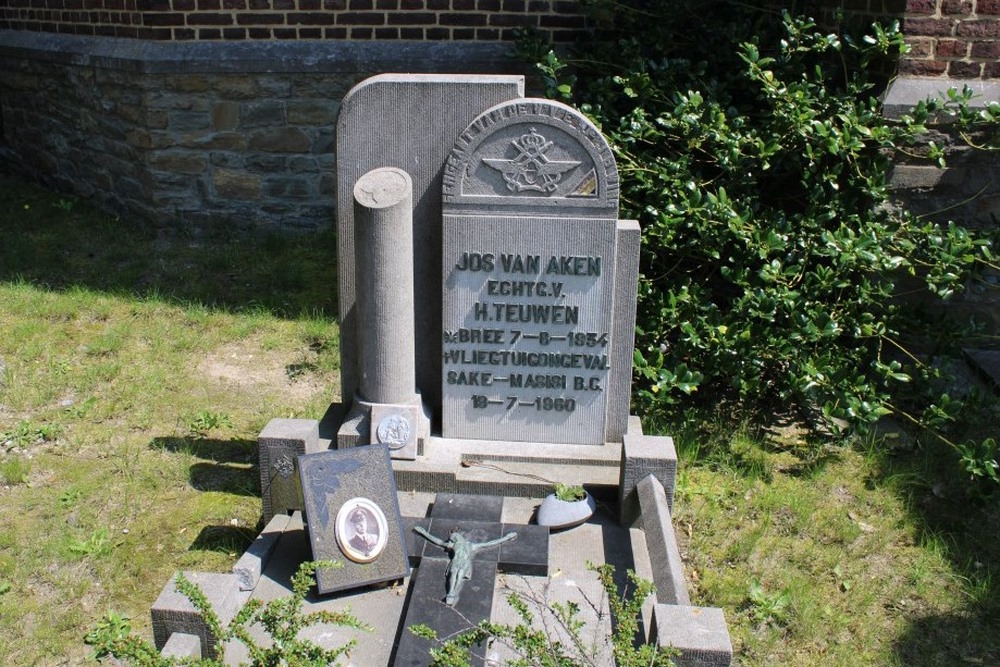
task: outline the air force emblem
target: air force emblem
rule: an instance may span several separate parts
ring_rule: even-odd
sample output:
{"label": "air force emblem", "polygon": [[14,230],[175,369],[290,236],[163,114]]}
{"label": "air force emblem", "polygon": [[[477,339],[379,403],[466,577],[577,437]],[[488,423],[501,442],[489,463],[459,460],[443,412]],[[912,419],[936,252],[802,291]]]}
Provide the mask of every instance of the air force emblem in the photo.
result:
{"label": "air force emblem", "polygon": [[501,172],[509,190],[516,193],[527,191],[535,191],[551,194],[557,189],[563,175],[579,165],[579,161],[565,161],[550,160],[545,154],[555,143],[544,138],[533,127],[530,132],[511,142],[519,153],[514,159],[482,158],[487,165]]}

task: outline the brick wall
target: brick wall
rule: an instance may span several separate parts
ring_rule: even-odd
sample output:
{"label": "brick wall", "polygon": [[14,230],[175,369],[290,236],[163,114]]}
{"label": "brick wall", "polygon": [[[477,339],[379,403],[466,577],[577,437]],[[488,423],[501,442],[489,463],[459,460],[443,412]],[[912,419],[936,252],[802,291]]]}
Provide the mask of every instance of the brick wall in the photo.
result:
{"label": "brick wall", "polygon": [[[173,41],[334,39],[347,40],[511,41],[519,28],[531,27],[558,44],[569,42],[586,23],[579,3],[571,0],[6,0],[0,8],[0,29]],[[1000,0],[810,0],[800,6],[824,22],[833,21],[838,14],[849,20],[866,24],[877,18],[901,20],[911,50],[899,68],[902,75],[972,79],[1000,79]]]}
{"label": "brick wall", "polygon": [[0,10],[0,29],[166,40],[327,39],[373,40],[450,40],[511,41],[519,28],[531,27],[556,42],[567,42],[585,23],[578,2],[567,0],[6,0]]}
{"label": "brick wall", "polygon": [[967,79],[989,79],[1000,78],[1000,0],[907,0],[903,28],[911,51],[900,66],[900,74],[905,75]]}
{"label": "brick wall", "polygon": [[866,27],[876,20],[899,20],[910,51],[901,60],[898,72],[901,76],[929,77],[963,79],[1000,79],[1000,0],[814,0],[805,3],[805,10],[824,24],[832,25],[843,17],[850,23]]}

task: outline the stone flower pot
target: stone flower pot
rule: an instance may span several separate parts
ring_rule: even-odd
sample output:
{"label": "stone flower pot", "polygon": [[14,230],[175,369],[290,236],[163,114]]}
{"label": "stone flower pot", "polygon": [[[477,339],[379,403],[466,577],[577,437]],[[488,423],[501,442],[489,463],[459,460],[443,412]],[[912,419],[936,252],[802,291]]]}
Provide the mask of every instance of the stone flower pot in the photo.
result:
{"label": "stone flower pot", "polygon": [[596,509],[596,502],[590,494],[585,492],[583,499],[572,501],[565,501],[558,498],[554,493],[547,496],[538,508],[536,520],[538,525],[547,526],[555,530],[573,527],[583,523],[592,516]]}

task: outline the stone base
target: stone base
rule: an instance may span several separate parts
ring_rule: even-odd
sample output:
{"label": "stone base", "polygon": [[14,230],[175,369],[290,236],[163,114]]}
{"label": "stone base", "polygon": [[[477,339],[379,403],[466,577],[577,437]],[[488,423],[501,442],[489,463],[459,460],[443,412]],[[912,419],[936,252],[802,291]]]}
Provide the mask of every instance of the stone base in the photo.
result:
{"label": "stone base", "polygon": [[299,455],[328,449],[328,444],[319,438],[319,423],[315,420],[293,419],[272,419],[258,436],[258,450],[262,498],[262,513],[266,523],[276,514],[286,514],[303,508],[302,492],[300,488],[297,459]]}
{"label": "stone base", "polygon": [[[209,658],[215,658],[217,638],[211,632],[201,615],[187,597],[176,590],[176,575],[164,587],[151,609],[151,616],[155,646],[162,651],[174,635],[191,635],[198,639],[200,653]],[[203,592],[224,628],[250,598],[250,592],[239,591],[236,575],[193,572],[188,572],[183,575]],[[194,640],[179,637],[169,647],[169,651],[192,651]]]}
{"label": "stone base", "polygon": [[727,667],[732,664],[733,650],[723,612],[720,608],[709,608],[658,604],[655,609],[653,634],[659,646],[670,646],[680,651],[680,656],[673,658],[676,667]]}
{"label": "stone base", "polygon": [[[372,403],[357,399],[352,403],[351,408],[337,432],[336,439],[336,449],[342,449],[352,447],[379,443],[389,445],[391,459],[413,460],[423,453],[427,441],[430,437],[430,415],[417,394],[412,402],[405,404],[386,404]],[[391,424],[394,417],[403,417],[409,430],[401,440],[393,437],[392,430],[384,428]]]}
{"label": "stone base", "polygon": [[619,497],[620,520],[623,525],[630,525],[638,519],[640,507],[636,490],[640,481],[649,475],[653,475],[663,485],[668,509],[672,511],[677,465],[677,457],[672,438],[663,436],[647,436],[643,434],[641,424],[638,418],[632,416],[629,421],[629,428],[623,439],[623,447],[622,462],[618,487]]}

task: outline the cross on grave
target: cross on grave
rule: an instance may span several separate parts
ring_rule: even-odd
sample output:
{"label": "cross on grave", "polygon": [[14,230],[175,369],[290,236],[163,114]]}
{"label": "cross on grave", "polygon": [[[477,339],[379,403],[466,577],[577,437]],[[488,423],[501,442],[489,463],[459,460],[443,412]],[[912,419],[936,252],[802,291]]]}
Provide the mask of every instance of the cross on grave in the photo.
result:
{"label": "cross on grave", "polygon": [[[403,518],[411,565],[417,568],[410,589],[410,595],[392,667],[426,667],[432,643],[409,632],[412,625],[423,624],[435,630],[441,639],[446,639],[473,627],[491,615],[496,575],[498,571],[533,576],[548,576],[549,529],[544,526],[501,523],[504,498],[497,496],[484,496],[438,493],[428,518]],[[511,532],[517,532],[517,538],[479,551],[474,555],[471,576],[465,583],[457,601],[452,606],[446,602],[450,554],[444,549],[429,542],[414,531],[417,526],[444,540],[456,529],[471,541],[479,543],[498,539]],[[474,657],[473,665],[483,665],[482,657]]]}

